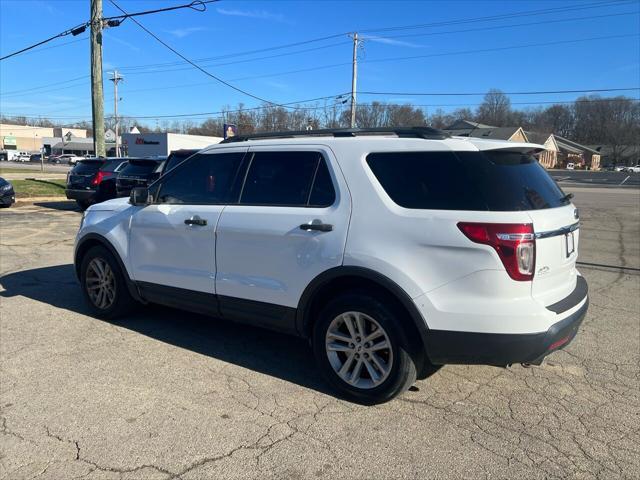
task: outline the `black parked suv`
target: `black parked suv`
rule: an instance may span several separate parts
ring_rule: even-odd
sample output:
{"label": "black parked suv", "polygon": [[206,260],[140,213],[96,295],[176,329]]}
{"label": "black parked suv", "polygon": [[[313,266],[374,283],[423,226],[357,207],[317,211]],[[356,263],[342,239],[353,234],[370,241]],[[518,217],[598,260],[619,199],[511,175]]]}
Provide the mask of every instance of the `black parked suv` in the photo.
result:
{"label": "black parked suv", "polygon": [[160,176],[161,171],[166,159],[164,158],[138,158],[134,159],[129,159],[128,163],[124,166],[118,174],[116,181],[117,197],[129,196],[132,188],[139,187],[146,187]]}
{"label": "black parked suv", "polygon": [[125,158],[97,158],[78,161],[76,165],[72,168],[67,176],[67,187],[65,191],[67,198],[75,200],[82,209],[86,209],[89,205],[107,200],[116,197],[116,179],[118,172],[126,164],[129,159]]}
{"label": "black parked suv", "polygon": [[5,207],[3,208],[10,207],[15,201],[15,193],[12,184],[6,180],[0,177],[0,207]]}

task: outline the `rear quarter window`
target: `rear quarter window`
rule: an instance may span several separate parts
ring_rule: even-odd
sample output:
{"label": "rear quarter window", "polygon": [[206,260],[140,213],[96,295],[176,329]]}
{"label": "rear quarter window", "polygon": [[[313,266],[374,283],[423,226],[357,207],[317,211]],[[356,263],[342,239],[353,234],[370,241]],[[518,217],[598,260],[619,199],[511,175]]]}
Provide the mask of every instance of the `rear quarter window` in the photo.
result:
{"label": "rear quarter window", "polygon": [[133,162],[131,161],[121,169],[120,173],[123,175],[147,175],[153,173],[159,164],[158,162],[150,161],[139,161]]}
{"label": "rear quarter window", "polygon": [[507,151],[461,152],[442,151],[438,152],[385,152],[368,154],[366,162],[385,191],[396,204],[405,208],[422,209],[488,211],[511,211],[544,209],[567,205],[569,201],[555,182],[532,156],[518,152]]}

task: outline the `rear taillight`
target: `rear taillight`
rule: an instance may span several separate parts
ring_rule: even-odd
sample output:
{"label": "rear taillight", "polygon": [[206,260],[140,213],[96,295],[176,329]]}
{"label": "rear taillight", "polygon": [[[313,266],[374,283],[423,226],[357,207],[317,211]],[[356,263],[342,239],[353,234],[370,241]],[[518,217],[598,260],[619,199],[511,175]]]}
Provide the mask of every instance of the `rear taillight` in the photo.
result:
{"label": "rear taillight", "polygon": [[458,227],[472,242],[489,245],[494,248],[499,256],[507,272],[512,279],[519,281],[529,281],[533,279],[535,266],[535,236],[532,224],[508,224],[486,223],[475,223],[459,222]]}
{"label": "rear taillight", "polygon": [[104,179],[111,176],[111,172],[98,171],[94,176],[91,182],[91,185],[96,186],[100,184]]}

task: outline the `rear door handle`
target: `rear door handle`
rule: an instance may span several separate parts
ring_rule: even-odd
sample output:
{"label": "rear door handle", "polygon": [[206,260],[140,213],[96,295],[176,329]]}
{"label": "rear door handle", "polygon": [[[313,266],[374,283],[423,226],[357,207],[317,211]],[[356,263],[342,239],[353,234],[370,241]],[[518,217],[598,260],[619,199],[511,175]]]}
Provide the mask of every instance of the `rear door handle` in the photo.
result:
{"label": "rear door handle", "polygon": [[196,215],[188,219],[185,219],[184,222],[187,225],[207,226],[207,220],[203,219]]}
{"label": "rear door handle", "polygon": [[301,224],[299,227],[300,229],[310,231],[315,231],[328,232],[333,230],[333,225],[329,224],[319,223],[308,223],[306,224]]}

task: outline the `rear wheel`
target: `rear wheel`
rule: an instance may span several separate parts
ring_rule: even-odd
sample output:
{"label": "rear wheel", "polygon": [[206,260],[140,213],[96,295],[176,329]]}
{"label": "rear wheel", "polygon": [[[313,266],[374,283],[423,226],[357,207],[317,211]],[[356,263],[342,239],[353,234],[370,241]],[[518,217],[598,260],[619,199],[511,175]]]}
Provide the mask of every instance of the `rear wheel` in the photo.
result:
{"label": "rear wheel", "polygon": [[329,303],[320,313],[315,325],[313,339],[314,352],[318,366],[328,382],[347,398],[366,404],[382,403],[391,399],[408,389],[416,381],[416,368],[404,345],[398,314],[388,305],[368,295],[359,293],[353,293],[340,296]]}
{"label": "rear wheel", "polygon": [[131,311],[135,304],[135,300],[130,296],[124,275],[113,255],[105,248],[101,246],[95,246],[90,249],[82,259],[80,277],[83,294],[92,312],[96,317],[110,319],[116,318],[125,315]]}

